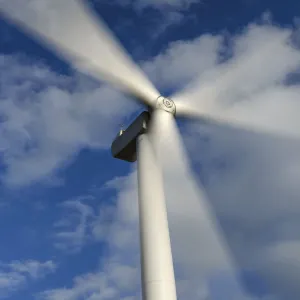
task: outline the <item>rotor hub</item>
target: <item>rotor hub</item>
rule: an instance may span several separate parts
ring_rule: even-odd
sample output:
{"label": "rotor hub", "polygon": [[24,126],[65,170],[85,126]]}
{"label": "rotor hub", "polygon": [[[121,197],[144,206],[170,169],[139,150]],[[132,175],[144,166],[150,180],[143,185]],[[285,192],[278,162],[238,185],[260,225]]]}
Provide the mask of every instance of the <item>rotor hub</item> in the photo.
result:
{"label": "rotor hub", "polygon": [[174,102],[170,98],[166,98],[162,96],[159,96],[157,99],[156,105],[156,109],[160,109],[170,113],[174,115],[175,115],[176,111],[176,107]]}

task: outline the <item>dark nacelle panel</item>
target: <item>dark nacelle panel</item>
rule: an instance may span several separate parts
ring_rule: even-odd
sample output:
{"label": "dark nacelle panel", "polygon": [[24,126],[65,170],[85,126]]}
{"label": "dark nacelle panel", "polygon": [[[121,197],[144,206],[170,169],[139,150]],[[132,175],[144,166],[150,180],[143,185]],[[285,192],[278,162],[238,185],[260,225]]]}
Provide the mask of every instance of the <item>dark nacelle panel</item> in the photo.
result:
{"label": "dark nacelle panel", "polygon": [[135,120],[123,133],[123,134],[117,137],[112,144],[111,150],[113,157],[130,162],[135,162],[137,158],[136,151],[136,140],[139,135],[145,133],[150,116],[149,112],[145,111],[139,115]]}

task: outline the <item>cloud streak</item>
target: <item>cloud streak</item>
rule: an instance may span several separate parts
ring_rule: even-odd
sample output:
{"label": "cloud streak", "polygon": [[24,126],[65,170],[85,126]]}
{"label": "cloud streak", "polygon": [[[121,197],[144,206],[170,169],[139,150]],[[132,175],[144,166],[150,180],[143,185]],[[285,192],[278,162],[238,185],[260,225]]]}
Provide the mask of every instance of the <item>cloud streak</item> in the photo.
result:
{"label": "cloud streak", "polygon": [[72,161],[78,152],[85,147],[100,149],[107,149],[120,123],[115,120],[121,120],[135,108],[135,104],[128,102],[121,95],[105,86],[100,86],[80,76],[72,78],[61,76],[52,72],[46,67],[42,65],[33,65],[29,62],[23,61],[15,57],[6,56],[2,55],[0,60],[1,72],[5,72],[5,76],[1,76],[0,83],[2,90],[0,97],[1,130],[0,147],[6,171],[1,179],[8,185],[17,186],[29,184],[41,180],[46,179],[62,166]]}
{"label": "cloud streak", "polygon": [[56,271],[57,265],[52,261],[41,262],[34,260],[30,260],[26,261],[14,261],[10,263],[0,263],[0,298],[5,298],[9,297],[12,293],[17,291],[27,286],[32,280],[35,281],[40,280],[47,275]]}

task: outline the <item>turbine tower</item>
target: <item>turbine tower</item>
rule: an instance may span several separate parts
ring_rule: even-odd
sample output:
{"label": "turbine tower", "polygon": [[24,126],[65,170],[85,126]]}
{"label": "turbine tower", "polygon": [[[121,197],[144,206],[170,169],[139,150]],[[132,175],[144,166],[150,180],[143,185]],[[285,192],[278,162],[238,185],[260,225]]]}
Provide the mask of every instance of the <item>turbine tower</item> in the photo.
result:
{"label": "turbine tower", "polygon": [[[161,131],[167,134],[172,141],[176,140],[175,145],[170,151],[180,151],[184,156],[184,147],[174,118],[206,120],[212,122],[260,132],[270,132],[299,138],[300,134],[298,129],[288,131],[277,126],[273,129],[272,124],[258,124],[253,120],[244,120],[235,115],[227,114],[225,110],[208,109],[207,105],[196,107],[188,103],[193,90],[188,89],[170,98],[163,97],[132,60],[105,25],[82,0],[49,0],[37,1],[9,0],[0,0],[0,14],[9,22],[16,24],[19,28],[47,46],[81,72],[91,75],[96,79],[104,81],[123,91],[141,104],[145,105],[146,109],[131,125],[116,138],[112,145],[112,153],[114,157],[131,162],[138,161],[138,179],[139,201],[140,233],[143,300],[176,300],[176,291],[164,190],[163,184],[160,136]],[[213,86],[206,94],[205,103],[213,103],[216,99]],[[189,166],[184,166],[187,171]],[[163,149],[165,153],[169,149]]]}
{"label": "turbine tower", "polygon": [[[163,182],[162,172],[157,155],[152,137],[155,134],[154,129],[150,132],[148,126],[152,116],[151,112],[144,111],[137,118],[112,144],[111,150],[114,157],[125,161],[132,162],[137,160],[139,212],[141,263],[142,287],[143,299],[150,300],[176,300],[176,289],[172,255],[166,205]],[[176,111],[174,102],[168,98],[159,97],[156,104],[158,111],[154,112],[162,117],[173,117]]]}

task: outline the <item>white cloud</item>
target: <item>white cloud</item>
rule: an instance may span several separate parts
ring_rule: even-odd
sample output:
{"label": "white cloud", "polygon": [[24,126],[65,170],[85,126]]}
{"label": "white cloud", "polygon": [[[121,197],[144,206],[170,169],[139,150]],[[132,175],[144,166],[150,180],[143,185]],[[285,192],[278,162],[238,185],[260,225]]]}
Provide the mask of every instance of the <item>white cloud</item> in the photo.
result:
{"label": "white cloud", "polygon": [[0,298],[4,298],[9,297],[11,293],[15,292],[29,284],[31,280],[39,280],[43,278],[47,275],[54,272],[57,268],[56,264],[52,261],[41,262],[34,260],[30,260],[26,261],[14,261],[10,263],[5,264],[1,262],[0,269]]}
{"label": "white cloud", "polygon": [[[98,273],[91,273],[83,276],[79,276],[74,279],[74,283],[73,288],[70,289],[66,288],[58,289],[50,291],[47,291],[41,294],[41,298],[49,300],[57,300],[61,299],[68,300],[72,300],[79,299],[83,297],[88,300],[95,300],[110,299],[111,297],[116,295],[117,291],[109,287],[107,280],[104,274]],[[102,293],[102,295],[98,294]]]}
{"label": "white cloud", "polygon": [[0,103],[0,112],[2,120],[0,143],[0,147],[6,168],[6,172],[2,179],[9,185],[22,185],[49,178],[58,168],[67,163],[84,147],[92,147],[100,149],[107,148],[116,132],[121,119],[136,106],[127,101],[117,93],[106,87],[100,87],[81,77],[70,78],[61,76],[52,72],[44,66],[37,65],[12,57],[2,55],[0,59],[1,71],[6,76],[1,76],[0,83],[1,88]]}
{"label": "white cloud", "polygon": [[293,297],[299,294],[298,285],[292,279],[297,280],[298,276],[299,262],[300,257],[296,247],[299,242],[299,216],[300,212],[299,199],[300,192],[298,184],[293,176],[286,176],[290,168],[300,170],[299,155],[300,145],[294,144],[288,141],[273,141],[263,137],[259,138],[235,132],[230,132],[222,130],[211,129],[206,132],[206,126],[203,126],[200,135],[203,139],[209,131],[210,140],[206,143],[199,139],[198,148],[202,150],[200,157],[197,152],[193,152],[194,158],[199,158],[198,167],[201,167],[206,183],[210,201],[221,223],[232,252],[241,267],[256,271],[263,281],[269,286],[270,290],[281,299],[292,297],[287,291],[293,291]]}
{"label": "white cloud", "polygon": [[131,296],[123,296],[132,291],[136,280],[136,270],[128,266],[116,265],[111,267],[103,272],[96,272],[87,274],[74,278],[72,287],[50,290],[39,294],[39,298],[47,300],[75,300],[85,298],[83,299],[89,300],[130,299],[139,299]]}
{"label": "white cloud", "polygon": [[66,201],[60,205],[64,210],[63,216],[61,220],[57,221],[54,225],[56,232],[54,236],[55,240],[54,246],[59,249],[65,251],[73,253],[77,253],[79,251],[89,242],[90,238],[89,229],[90,223],[94,218],[94,212],[92,208],[88,205],[83,202],[85,202],[92,199],[92,197],[79,197],[79,198],[71,200]]}
{"label": "white cloud", "polygon": [[291,30],[281,28],[267,24],[258,26],[253,24],[247,27],[242,34],[232,39],[232,48],[233,58],[222,64],[218,65],[203,73],[184,91],[174,96],[174,99],[188,101],[204,113],[210,113],[219,114],[221,118],[229,118],[245,122],[251,125],[259,126],[286,133],[287,132],[299,137],[299,119],[297,114],[300,105],[296,95],[299,91],[299,85],[288,86],[286,82],[289,74],[299,71],[300,61],[300,51],[292,42],[292,36],[297,34]]}
{"label": "white cloud", "polygon": [[38,279],[43,277],[49,273],[51,273],[55,271],[57,267],[55,263],[52,261],[48,261],[44,262],[44,263],[33,260],[27,260],[29,261],[22,262],[18,261],[14,261],[8,264],[7,265],[8,268],[15,272],[21,273],[22,274],[26,274],[30,277],[34,279]]}
{"label": "white cloud", "polygon": [[218,61],[218,53],[221,47],[222,36],[214,36],[207,34],[190,41],[178,41],[171,43],[164,53],[161,53],[152,60],[144,64],[144,69],[155,84],[162,89],[173,88],[177,86],[181,87],[185,84],[189,82],[197,76],[214,67]]}
{"label": "white cloud", "polygon": [[[88,240],[106,242],[108,249],[108,255],[100,259],[102,263],[98,270],[94,272],[77,276],[73,281],[72,286],[45,291],[39,295],[41,299],[50,300],[75,300],[84,298],[88,300],[116,299],[129,300],[139,300],[139,248],[137,223],[138,219],[136,189],[136,173],[134,172],[128,177],[116,178],[106,183],[103,188],[116,190],[118,192],[122,190],[117,199],[117,207],[98,205],[97,210],[91,208],[95,205],[94,201],[86,201],[85,197],[81,197],[78,201],[75,201],[73,207],[77,207],[78,215],[82,218],[85,212],[89,212],[90,218],[84,220],[85,227],[89,230],[82,231],[79,238],[75,233],[78,227],[78,222],[74,227],[74,223],[68,224],[69,229],[73,228],[76,236],[75,240],[79,240],[81,247],[86,246]],[[61,239],[67,249],[72,249],[74,243],[68,239]],[[63,217],[68,222],[69,218]],[[73,203],[69,201],[66,203]]]}
{"label": "white cloud", "polygon": [[61,250],[73,253],[79,252],[84,247],[91,243],[98,242],[108,242],[112,247],[120,249],[132,245],[133,238],[136,241],[134,245],[136,246],[138,242],[136,232],[132,231],[134,227],[136,230],[138,213],[136,205],[136,173],[133,173],[129,178],[125,177],[118,177],[106,183],[101,189],[116,190],[124,189],[124,193],[121,194],[118,199],[118,206],[116,207],[114,203],[110,204],[103,202],[100,204],[96,205],[95,197],[92,194],[87,196],[81,196],[74,199],[68,200],[59,205],[63,210],[61,218],[54,224],[55,232],[54,236],[55,242],[54,246]]}
{"label": "white cloud", "polygon": [[[262,273],[265,274],[271,278],[270,279],[270,283],[274,288],[277,293],[282,295],[288,298],[294,299],[296,295],[300,295],[299,294],[298,280],[300,275],[300,258],[299,254],[300,246],[300,239],[295,241],[282,241],[277,244],[276,243],[271,246],[266,248],[264,252],[264,256],[262,261],[259,261],[264,268]],[[270,277],[269,274],[273,275]]]}

